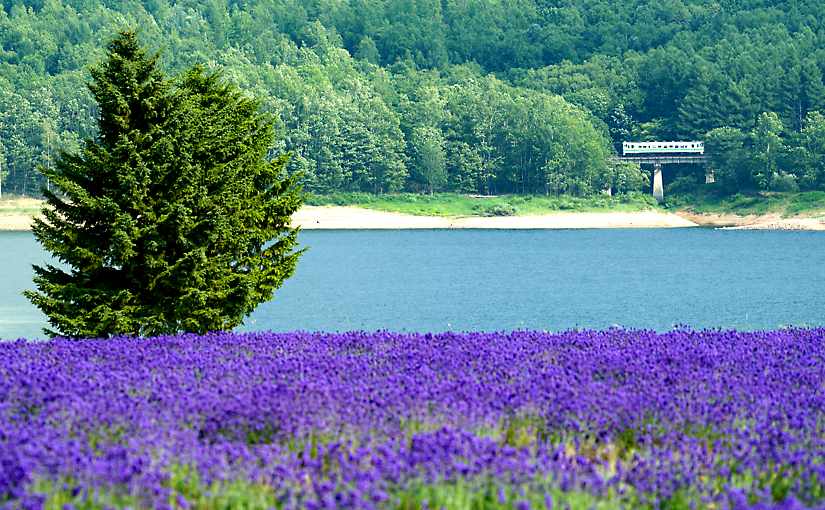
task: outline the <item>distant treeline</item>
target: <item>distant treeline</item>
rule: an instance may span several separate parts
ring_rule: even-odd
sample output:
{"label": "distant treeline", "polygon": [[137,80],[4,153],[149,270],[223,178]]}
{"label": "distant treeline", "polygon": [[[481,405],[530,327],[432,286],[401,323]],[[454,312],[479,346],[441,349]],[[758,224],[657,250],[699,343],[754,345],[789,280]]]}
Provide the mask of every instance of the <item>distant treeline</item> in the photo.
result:
{"label": "distant treeline", "polygon": [[[4,191],[34,195],[44,183],[37,167],[50,165],[59,150],[72,150],[94,133],[96,111],[86,87],[88,64],[101,56],[104,45],[119,28],[138,27],[145,42],[164,51],[165,65],[174,72],[197,62],[224,69],[226,77],[263,99],[278,126],[280,142],[273,152],[292,151],[291,171],[301,171],[309,191],[453,191],[477,193],[543,193],[587,195],[610,188],[614,193],[645,189],[650,177],[636,166],[611,166],[608,157],[623,140],[705,139],[717,181],[712,187],[722,193],[765,190],[825,189],[825,116],[825,16],[825,4],[818,0],[551,0],[153,0],[118,2],[103,0],[0,0],[0,158]],[[690,192],[705,186],[701,167],[685,167],[665,175],[671,188]]]}

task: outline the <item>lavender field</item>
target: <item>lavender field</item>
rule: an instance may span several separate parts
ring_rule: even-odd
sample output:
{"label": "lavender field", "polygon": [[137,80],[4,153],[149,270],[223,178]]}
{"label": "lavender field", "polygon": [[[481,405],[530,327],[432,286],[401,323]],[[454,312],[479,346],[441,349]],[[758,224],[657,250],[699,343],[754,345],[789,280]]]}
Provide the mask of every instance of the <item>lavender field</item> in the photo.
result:
{"label": "lavender field", "polygon": [[11,508],[306,508],[479,509],[518,508],[825,508],[825,328],[746,333],[680,330],[664,333],[616,330],[560,333],[517,332],[505,334],[265,333],[90,341],[17,342],[0,344],[0,506]]}

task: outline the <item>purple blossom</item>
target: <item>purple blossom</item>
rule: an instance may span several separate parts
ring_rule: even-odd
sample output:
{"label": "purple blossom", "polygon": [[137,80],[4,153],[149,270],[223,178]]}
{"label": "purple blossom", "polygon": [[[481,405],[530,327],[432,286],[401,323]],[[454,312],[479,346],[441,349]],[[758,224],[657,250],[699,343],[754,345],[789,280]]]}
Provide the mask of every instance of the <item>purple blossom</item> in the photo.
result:
{"label": "purple blossom", "polygon": [[[825,329],[754,332],[676,330],[668,333],[614,330],[555,333],[528,332],[419,335],[386,332],[186,335],[148,339],[119,338],[97,341],[8,342],[0,344],[0,506],[38,509],[53,490],[65,490],[74,499],[115,493],[145,507],[188,506],[185,486],[220,487],[242,482],[260,488],[283,508],[381,508],[391,506],[410,487],[465,485],[516,507],[565,507],[564,492],[578,491],[597,498],[618,497],[659,507],[687,498],[693,505],[723,508],[822,508],[825,491]],[[425,498],[427,507],[438,508],[441,502]]]}

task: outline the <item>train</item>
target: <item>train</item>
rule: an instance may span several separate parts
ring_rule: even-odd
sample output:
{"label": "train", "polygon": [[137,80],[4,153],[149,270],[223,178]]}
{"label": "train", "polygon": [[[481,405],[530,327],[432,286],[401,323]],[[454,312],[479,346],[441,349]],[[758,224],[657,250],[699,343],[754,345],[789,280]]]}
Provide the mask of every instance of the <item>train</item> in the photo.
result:
{"label": "train", "polygon": [[669,154],[683,154],[704,155],[704,143],[700,141],[670,141],[658,142],[652,141],[650,142],[623,142],[623,155]]}

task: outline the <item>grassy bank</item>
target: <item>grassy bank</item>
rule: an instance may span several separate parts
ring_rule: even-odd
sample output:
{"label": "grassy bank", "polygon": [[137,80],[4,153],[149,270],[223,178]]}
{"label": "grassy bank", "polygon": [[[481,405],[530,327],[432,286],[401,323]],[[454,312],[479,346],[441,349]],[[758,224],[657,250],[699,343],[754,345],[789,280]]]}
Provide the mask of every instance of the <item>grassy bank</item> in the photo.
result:
{"label": "grassy bank", "polygon": [[709,194],[685,194],[668,196],[666,202],[668,208],[703,214],[730,214],[742,216],[776,214],[786,217],[799,216],[812,216],[825,215],[825,192],[819,191],[810,192],[767,192],[747,195],[741,194],[730,196],[720,196]]}
{"label": "grassy bank", "polygon": [[327,195],[309,195],[306,201],[307,205],[319,205],[355,206],[376,210],[428,216],[493,216],[536,215],[557,212],[592,212],[619,211],[626,212],[648,210],[659,207],[650,195],[635,194],[612,197],[601,195],[589,197],[521,195],[476,196],[448,193],[429,195],[406,193],[376,195],[365,193],[335,193]]}
{"label": "grassy bank", "polygon": [[39,213],[42,203],[40,200],[28,197],[23,197],[12,195],[5,195],[0,200],[0,215],[28,215],[33,216]]}
{"label": "grassy bank", "polygon": [[[629,212],[656,209],[660,207],[649,194],[632,194],[611,197],[602,195],[586,197],[526,195],[477,196],[452,193],[440,193],[432,195],[409,193],[385,194],[380,195],[354,192],[322,195],[307,195],[306,205],[323,205],[353,206],[377,210],[427,216],[459,217],[464,216],[492,216],[537,215],[558,212],[605,212],[614,211]],[[825,214],[825,192],[815,191],[811,192],[769,192],[747,195],[720,196],[711,194],[673,194],[666,197],[665,208],[674,211],[685,211],[702,214],[730,214],[742,216],[776,214],[786,217],[799,216],[816,216]]]}
{"label": "grassy bank", "polygon": [[[305,204],[316,206],[352,206],[381,211],[396,212],[424,216],[448,217],[538,215],[556,212],[629,212],[660,209],[653,197],[646,194],[633,194],[610,197],[603,195],[586,197],[527,195],[476,196],[453,193],[441,193],[430,195],[412,193],[376,194],[353,192],[321,195],[307,194]],[[684,211],[701,214],[731,214],[740,216],[778,214],[784,217],[825,215],[825,192],[816,191],[812,192],[770,192],[747,195],[741,194],[726,197],[710,194],[671,194],[666,196],[665,210]],[[0,215],[37,215],[43,203],[36,198],[5,196],[0,201]]]}

